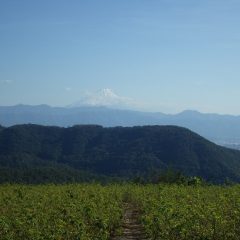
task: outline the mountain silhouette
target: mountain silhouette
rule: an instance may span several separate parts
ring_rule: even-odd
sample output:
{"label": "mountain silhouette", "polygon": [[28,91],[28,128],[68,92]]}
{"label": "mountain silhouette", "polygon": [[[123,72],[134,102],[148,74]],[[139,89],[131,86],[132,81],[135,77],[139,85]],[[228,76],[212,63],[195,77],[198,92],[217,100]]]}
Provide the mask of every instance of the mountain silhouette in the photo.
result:
{"label": "mountain silhouette", "polygon": [[128,179],[140,175],[144,176],[154,171],[163,171],[170,168],[179,171],[189,176],[200,176],[207,180],[215,182],[223,182],[226,178],[235,181],[240,181],[240,152],[236,150],[231,150],[217,145],[207,140],[195,133],[187,129],[174,126],[112,127],[114,128],[105,128],[95,125],[80,125],[68,128],[52,127],[48,127],[36,125],[20,125],[6,128],[0,130],[0,181],[12,181],[16,180],[26,182],[43,182],[47,179],[53,178],[57,181],[67,181],[72,178],[78,181],[82,178],[91,176],[91,174],[97,176],[118,177],[124,179]]}

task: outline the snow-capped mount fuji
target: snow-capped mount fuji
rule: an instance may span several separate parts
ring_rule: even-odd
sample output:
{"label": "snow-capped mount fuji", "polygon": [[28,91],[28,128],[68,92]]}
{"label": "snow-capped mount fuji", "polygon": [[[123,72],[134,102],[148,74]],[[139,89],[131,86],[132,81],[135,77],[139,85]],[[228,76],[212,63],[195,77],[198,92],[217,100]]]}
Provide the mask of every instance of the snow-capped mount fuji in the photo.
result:
{"label": "snow-capped mount fuji", "polygon": [[89,92],[85,93],[83,97],[78,101],[68,106],[68,107],[72,108],[85,106],[92,107],[108,107],[118,109],[131,109],[135,108],[134,103],[134,102],[131,98],[123,97],[118,95],[112,90],[108,88],[104,88],[95,92]]}

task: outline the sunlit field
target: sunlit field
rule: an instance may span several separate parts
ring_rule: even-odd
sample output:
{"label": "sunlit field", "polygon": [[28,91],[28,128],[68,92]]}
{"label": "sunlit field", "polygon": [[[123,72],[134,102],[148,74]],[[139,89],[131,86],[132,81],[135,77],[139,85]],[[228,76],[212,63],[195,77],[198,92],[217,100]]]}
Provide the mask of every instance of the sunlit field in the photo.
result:
{"label": "sunlit field", "polygon": [[121,235],[124,210],[124,204],[130,203],[140,210],[139,221],[142,225],[149,239],[179,240],[188,239],[219,239],[239,239],[240,233],[240,186],[236,185],[231,187],[217,186],[188,186],[166,185],[136,185],[132,184],[112,185],[103,186],[96,184],[76,184],[74,185],[41,185],[37,186],[17,185],[4,185],[0,186],[0,239],[5,240],[32,239],[36,240],[41,239],[52,239],[91,240],[95,239],[104,240],[110,239],[116,234]]}

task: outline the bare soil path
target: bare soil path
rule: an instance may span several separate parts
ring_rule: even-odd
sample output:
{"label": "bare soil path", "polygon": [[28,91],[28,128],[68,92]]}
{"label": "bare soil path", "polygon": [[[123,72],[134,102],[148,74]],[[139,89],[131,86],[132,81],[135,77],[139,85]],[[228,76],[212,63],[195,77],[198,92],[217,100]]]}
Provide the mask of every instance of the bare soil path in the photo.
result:
{"label": "bare soil path", "polygon": [[123,232],[122,236],[115,236],[110,240],[148,240],[148,238],[147,238],[143,227],[139,221],[140,212],[138,208],[132,204],[130,203],[125,203],[124,208],[124,215],[122,229],[123,227]]}

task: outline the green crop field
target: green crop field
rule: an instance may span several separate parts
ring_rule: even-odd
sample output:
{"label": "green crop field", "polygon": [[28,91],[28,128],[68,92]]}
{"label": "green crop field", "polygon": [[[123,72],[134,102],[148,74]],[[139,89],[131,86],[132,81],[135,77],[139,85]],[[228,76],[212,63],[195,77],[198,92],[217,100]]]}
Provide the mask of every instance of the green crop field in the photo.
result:
{"label": "green crop field", "polygon": [[74,184],[70,185],[40,185],[36,186],[18,185],[0,185],[0,240],[46,240],[50,239],[63,240],[104,240],[111,239],[114,234],[121,234],[124,211],[124,204],[130,203],[139,209],[139,221],[150,239],[173,240],[211,240],[232,240],[239,239],[240,233],[240,185],[230,187],[218,186],[188,186],[166,185],[144,185],[124,184],[103,186],[96,184]]}

